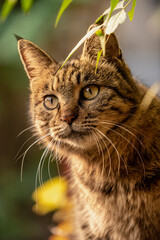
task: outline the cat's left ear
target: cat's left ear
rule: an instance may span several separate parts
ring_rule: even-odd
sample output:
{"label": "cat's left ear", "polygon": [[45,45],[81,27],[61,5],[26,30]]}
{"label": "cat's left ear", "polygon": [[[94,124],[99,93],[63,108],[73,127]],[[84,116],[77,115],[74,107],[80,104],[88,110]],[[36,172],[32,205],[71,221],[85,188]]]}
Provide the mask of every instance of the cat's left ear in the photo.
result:
{"label": "cat's left ear", "polygon": [[[106,36],[105,45],[105,56],[103,56],[103,59],[105,59],[108,61],[113,62],[118,60],[118,62],[121,61],[123,61],[122,56],[121,50],[119,47],[118,41],[114,33],[113,32],[110,36]],[[83,50],[82,57],[87,57],[93,60],[96,60],[97,58],[97,53],[102,49],[100,41],[100,38],[95,34],[93,34],[90,38],[86,40],[84,46]],[[96,25],[91,25],[88,31],[92,29]]]}
{"label": "cat's left ear", "polygon": [[47,53],[31,42],[22,38],[16,36],[16,37],[18,41],[18,50],[23,64],[27,74],[30,80],[31,80],[35,77],[43,76],[43,73],[46,73],[47,69],[52,69],[52,71],[56,71],[58,69],[58,65]]}

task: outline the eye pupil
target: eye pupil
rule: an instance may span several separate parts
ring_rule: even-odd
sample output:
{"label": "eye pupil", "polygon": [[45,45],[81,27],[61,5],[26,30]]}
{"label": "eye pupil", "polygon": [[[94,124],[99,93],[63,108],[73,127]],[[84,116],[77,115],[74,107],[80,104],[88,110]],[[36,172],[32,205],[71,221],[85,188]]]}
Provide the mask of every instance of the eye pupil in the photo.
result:
{"label": "eye pupil", "polygon": [[43,103],[44,107],[48,110],[52,110],[58,107],[58,98],[56,96],[52,95],[53,96],[45,96],[44,99]]}
{"label": "eye pupil", "polygon": [[51,103],[52,105],[53,103],[53,98],[51,96],[49,99]]}
{"label": "eye pupil", "polygon": [[82,91],[82,97],[86,100],[91,100],[95,98],[97,96],[99,92],[99,87],[95,85],[89,85],[91,86],[86,86]]}
{"label": "eye pupil", "polygon": [[88,92],[92,95],[92,91],[90,87],[89,87],[85,90]]}

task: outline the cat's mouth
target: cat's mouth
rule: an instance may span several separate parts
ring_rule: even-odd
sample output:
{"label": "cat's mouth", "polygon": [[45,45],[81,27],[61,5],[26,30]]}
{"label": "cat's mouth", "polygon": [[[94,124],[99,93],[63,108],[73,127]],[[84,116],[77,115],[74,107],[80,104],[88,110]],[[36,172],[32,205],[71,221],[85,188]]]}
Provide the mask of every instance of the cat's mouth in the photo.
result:
{"label": "cat's mouth", "polygon": [[69,143],[73,142],[77,144],[84,142],[85,139],[86,141],[87,136],[91,135],[90,134],[90,131],[85,128],[82,127],[78,125],[70,125],[66,126],[63,130],[63,127],[61,130],[56,133],[58,134],[53,134],[53,137],[55,137],[55,140],[61,141],[67,143],[67,142]]}
{"label": "cat's mouth", "polygon": [[73,139],[77,138],[75,139],[81,138],[89,134],[87,130],[86,132],[86,129],[80,128],[75,128],[71,126],[68,126],[63,132],[59,134],[59,137],[62,139]]}

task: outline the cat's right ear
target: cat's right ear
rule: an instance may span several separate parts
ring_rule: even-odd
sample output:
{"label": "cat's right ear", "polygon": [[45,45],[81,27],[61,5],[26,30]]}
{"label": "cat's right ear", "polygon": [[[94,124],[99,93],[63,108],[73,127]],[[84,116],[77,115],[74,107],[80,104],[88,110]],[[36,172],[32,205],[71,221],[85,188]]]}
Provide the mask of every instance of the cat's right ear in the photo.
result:
{"label": "cat's right ear", "polygon": [[[105,45],[105,56],[102,56],[102,58],[113,63],[119,61],[117,62],[122,63],[123,62],[122,55],[121,51],[119,47],[118,41],[114,33],[113,33],[109,35],[111,36],[106,36]],[[90,38],[86,40],[84,44],[82,56],[80,57],[86,57],[95,61],[97,61],[97,55],[98,51],[101,51],[102,49],[100,41],[100,38],[95,34],[93,34]],[[97,26],[94,24],[89,27],[88,31],[92,30],[92,29]]]}
{"label": "cat's right ear", "polygon": [[31,80],[35,77],[43,76],[43,73],[46,74],[46,71],[50,69],[54,72],[53,73],[57,71],[58,69],[58,65],[47,53],[31,42],[20,37],[16,36],[18,43],[18,50],[23,64],[26,72],[30,80]]}

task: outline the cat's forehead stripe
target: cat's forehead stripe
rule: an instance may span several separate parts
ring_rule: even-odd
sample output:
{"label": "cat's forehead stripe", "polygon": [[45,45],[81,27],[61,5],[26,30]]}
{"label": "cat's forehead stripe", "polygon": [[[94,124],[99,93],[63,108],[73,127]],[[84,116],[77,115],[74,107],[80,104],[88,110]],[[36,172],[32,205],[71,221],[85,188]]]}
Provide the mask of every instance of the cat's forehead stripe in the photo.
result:
{"label": "cat's forehead stripe", "polygon": [[59,86],[61,85],[66,86],[71,85],[75,85],[80,84],[81,75],[79,70],[76,69],[78,68],[70,67],[68,68],[63,68],[55,77],[55,81],[53,83],[53,87],[55,90],[59,90],[57,88],[61,87]]}

